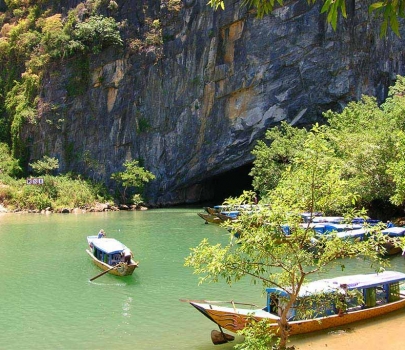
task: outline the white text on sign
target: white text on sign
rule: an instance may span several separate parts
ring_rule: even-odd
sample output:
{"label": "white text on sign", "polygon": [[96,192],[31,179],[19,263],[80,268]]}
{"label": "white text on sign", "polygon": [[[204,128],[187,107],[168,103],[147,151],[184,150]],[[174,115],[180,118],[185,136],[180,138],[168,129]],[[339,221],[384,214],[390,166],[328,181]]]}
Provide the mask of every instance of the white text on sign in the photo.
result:
{"label": "white text on sign", "polygon": [[44,183],[44,179],[42,178],[27,178],[26,180],[26,184],[29,185],[43,185]]}

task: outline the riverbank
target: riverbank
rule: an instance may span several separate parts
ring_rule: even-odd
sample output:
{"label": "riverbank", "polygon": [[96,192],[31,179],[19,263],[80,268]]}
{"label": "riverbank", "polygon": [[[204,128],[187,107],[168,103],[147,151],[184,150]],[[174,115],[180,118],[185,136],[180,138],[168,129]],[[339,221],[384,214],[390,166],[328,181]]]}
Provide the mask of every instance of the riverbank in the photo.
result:
{"label": "riverbank", "polygon": [[83,213],[101,212],[122,211],[148,210],[148,208],[143,206],[133,205],[122,205],[116,206],[109,203],[95,203],[95,205],[86,207],[86,206],[78,208],[62,208],[55,210],[49,207],[42,210],[38,209],[26,210],[28,209],[17,209],[9,210],[4,206],[0,203],[0,213],[32,213],[41,214],[64,213],[72,213],[76,214]]}

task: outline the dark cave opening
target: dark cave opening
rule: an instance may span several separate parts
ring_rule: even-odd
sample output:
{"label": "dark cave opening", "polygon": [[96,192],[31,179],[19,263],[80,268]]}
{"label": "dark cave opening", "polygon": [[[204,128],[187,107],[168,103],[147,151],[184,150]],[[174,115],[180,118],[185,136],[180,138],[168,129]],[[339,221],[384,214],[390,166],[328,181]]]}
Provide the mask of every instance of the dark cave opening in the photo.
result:
{"label": "dark cave opening", "polygon": [[205,181],[204,186],[208,190],[205,192],[210,193],[209,198],[205,198],[206,202],[211,205],[215,205],[222,204],[225,199],[231,197],[236,197],[241,195],[244,190],[253,190],[252,183],[253,178],[249,174],[252,168],[252,163],[250,163],[240,167],[230,170],[219,175],[213,177]]}

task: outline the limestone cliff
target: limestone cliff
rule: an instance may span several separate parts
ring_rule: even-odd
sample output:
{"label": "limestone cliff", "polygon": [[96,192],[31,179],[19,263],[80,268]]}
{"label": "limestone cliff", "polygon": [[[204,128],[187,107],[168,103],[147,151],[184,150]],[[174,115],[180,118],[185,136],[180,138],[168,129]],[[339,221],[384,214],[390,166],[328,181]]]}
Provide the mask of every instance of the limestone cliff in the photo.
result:
{"label": "limestone cliff", "polygon": [[[163,205],[200,201],[210,196],[210,187],[202,184],[209,178],[253,161],[251,151],[257,139],[262,138],[266,129],[284,120],[296,125],[306,125],[322,120],[322,112],[328,109],[339,110],[350,101],[359,99],[362,94],[374,95],[383,100],[396,75],[405,73],[404,41],[392,36],[380,40],[378,22],[369,17],[365,2],[348,5],[348,19],[341,20],[337,32],[332,31],[318,5],[311,6],[304,0],[292,1],[261,20],[241,6],[241,1],[227,1],[225,11],[214,11],[206,5],[207,0],[184,0],[180,12],[168,11],[168,1],[149,0],[128,0],[119,3],[117,17],[127,24],[122,34],[128,40],[141,30],[146,18],[159,19],[163,30],[163,46],[133,53],[128,47],[121,50],[110,48],[90,58],[89,65],[80,68],[80,59],[71,59],[53,67],[47,73],[43,83],[39,107],[40,117],[37,124],[25,127],[24,134],[29,145],[30,162],[47,154],[58,158],[63,172],[74,171],[109,183],[111,173],[122,169],[123,162],[128,159],[141,159],[145,168],[156,175],[156,180],[148,185],[145,196],[150,204]],[[80,91],[69,91],[69,83],[74,78],[80,82]],[[63,7],[76,6],[78,1],[62,2]]]}

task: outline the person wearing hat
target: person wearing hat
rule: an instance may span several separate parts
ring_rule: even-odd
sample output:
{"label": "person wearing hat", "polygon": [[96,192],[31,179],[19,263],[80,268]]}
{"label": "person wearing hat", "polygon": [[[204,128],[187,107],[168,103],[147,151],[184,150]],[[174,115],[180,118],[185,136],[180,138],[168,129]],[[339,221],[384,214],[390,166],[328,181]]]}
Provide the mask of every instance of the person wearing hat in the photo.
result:
{"label": "person wearing hat", "polygon": [[98,234],[98,238],[102,238],[106,236],[106,235],[103,229],[101,229]]}

